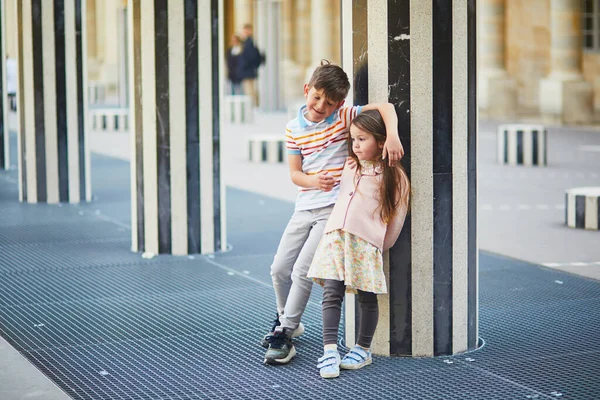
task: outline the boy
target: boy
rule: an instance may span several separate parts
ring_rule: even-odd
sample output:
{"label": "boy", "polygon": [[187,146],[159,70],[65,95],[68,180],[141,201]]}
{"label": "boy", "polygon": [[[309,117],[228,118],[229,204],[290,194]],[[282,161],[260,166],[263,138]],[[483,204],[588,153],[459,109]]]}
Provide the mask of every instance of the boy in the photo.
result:
{"label": "boy", "polygon": [[399,160],[404,154],[397,132],[397,118],[393,104],[388,103],[372,104],[361,107],[342,107],[350,87],[347,75],[340,67],[323,60],[303,89],[306,103],[299,111],[298,116],[286,125],[288,157],[291,179],[299,188],[294,212],[283,234],[271,268],[271,274],[276,297],[278,317],[274,322],[272,330],[263,340],[263,346],[267,347],[264,363],[276,365],[288,363],[295,355],[296,351],[291,339],[303,333],[304,329],[300,320],[309,298],[313,283],[306,276],[324,228],[338,195],[341,173],[348,154],[347,141],[350,122],[361,111],[371,109],[379,110],[385,122],[388,136],[383,152],[383,158],[389,157],[390,166]]}

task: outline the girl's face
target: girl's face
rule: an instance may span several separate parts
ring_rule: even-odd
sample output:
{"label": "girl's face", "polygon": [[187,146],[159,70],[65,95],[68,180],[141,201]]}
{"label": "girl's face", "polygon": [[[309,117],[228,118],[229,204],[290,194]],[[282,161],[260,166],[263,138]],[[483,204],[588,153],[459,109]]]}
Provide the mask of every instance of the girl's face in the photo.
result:
{"label": "girl's face", "polygon": [[354,125],[351,125],[350,130],[350,134],[352,142],[352,149],[358,158],[359,160],[372,161],[376,160],[381,155],[384,143],[378,143],[373,135],[360,129]]}

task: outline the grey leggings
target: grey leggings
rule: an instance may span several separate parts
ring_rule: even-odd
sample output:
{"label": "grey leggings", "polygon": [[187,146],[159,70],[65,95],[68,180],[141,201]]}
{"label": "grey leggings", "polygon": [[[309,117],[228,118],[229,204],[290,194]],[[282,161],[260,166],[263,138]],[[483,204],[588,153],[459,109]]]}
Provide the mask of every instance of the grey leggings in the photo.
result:
{"label": "grey leggings", "polygon": [[[333,344],[337,344],[338,332],[341,315],[341,307],[345,291],[345,287],[344,282],[340,281],[327,279],[324,283],[324,292],[322,304],[323,332],[323,341],[324,345]],[[362,347],[370,348],[373,337],[377,326],[379,313],[378,309],[377,294],[358,290],[359,308],[359,331],[357,344]],[[350,347],[354,344],[348,344]]]}

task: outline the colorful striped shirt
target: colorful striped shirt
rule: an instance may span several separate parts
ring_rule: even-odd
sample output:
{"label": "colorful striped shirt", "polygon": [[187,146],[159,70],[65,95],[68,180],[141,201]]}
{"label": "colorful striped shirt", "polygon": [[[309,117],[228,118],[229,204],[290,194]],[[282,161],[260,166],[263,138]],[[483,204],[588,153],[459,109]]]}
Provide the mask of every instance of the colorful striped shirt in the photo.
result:
{"label": "colorful striped shirt", "polygon": [[361,106],[342,107],[333,112],[330,116],[318,123],[312,123],[305,118],[306,106],[304,106],[298,111],[298,116],[286,125],[286,143],[288,154],[293,155],[302,155],[302,171],[308,175],[315,175],[325,170],[336,179],[333,189],[329,192],[325,192],[317,188],[304,188],[300,187],[295,205],[296,211],[316,209],[330,205],[336,202],[339,191],[339,184],[344,164],[348,155],[347,142],[350,122],[361,110]]}

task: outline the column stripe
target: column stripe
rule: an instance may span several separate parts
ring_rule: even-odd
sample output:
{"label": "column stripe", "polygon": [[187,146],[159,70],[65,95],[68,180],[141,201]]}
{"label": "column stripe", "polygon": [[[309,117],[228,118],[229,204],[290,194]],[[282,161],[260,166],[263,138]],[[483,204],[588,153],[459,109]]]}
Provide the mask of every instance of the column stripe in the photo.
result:
{"label": "column stripe", "polygon": [[186,192],[187,196],[187,209],[188,253],[197,253],[201,251],[200,243],[201,237],[200,222],[202,217],[200,210],[201,201],[200,196],[200,159],[199,136],[199,86],[198,39],[197,22],[198,8],[196,0],[186,0],[184,6],[185,19],[184,24],[184,31],[186,48],[185,67],[185,108],[186,112],[185,119],[186,144],[187,182]]}
{"label": "column stripe", "polygon": [[452,97],[453,101],[452,114],[452,191],[453,195],[452,214],[452,353],[458,353],[466,351],[468,347],[468,220],[469,213],[468,204],[468,161],[469,153],[465,150],[468,142],[468,34],[467,5],[464,0],[452,0],[452,64]]}
{"label": "column stripe", "polygon": [[188,254],[187,205],[187,176],[186,139],[186,112],[185,61],[187,57],[185,35],[184,2],[172,2],[167,3],[168,27],[168,82],[169,130],[173,133],[168,135],[170,142],[168,146],[170,154],[170,177],[171,253],[175,255],[183,255]]}
{"label": "column stripe", "polygon": [[91,201],[91,196],[90,154],[89,146],[87,144],[86,132],[87,108],[87,100],[85,96],[87,79],[84,78],[85,62],[84,43],[83,39],[86,32],[82,19],[84,15],[85,7],[85,0],[75,0],[75,32],[76,54],[76,70],[77,82],[76,86],[77,98],[77,116],[78,120],[77,129],[78,144],[79,148],[78,157],[79,165],[78,169],[79,175],[79,199],[73,199],[70,201]]}
{"label": "column stripe", "polygon": [[527,130],[523,132],[523,164],[529,166],[533,165],[532,156],[533,147],[532,140],[532,132],[531,130]]}
{"label": "column stripe", "polygon": [[503,133],[503,141],[504,159],[504,163],[508,163],[509,161],[509,138],[508,140],[509,131],[507,130],[506,129]]}
{"label": "column stripe", "polygon": [[34,182],[36,190],[36,196],[29,199],[32,202],[46,202],[47,198],[46,183],[46,165],[45,142],[45,126],[44,87],[43,72],[44,74],[43,56],[44,46],[43,39],[42,16],[42,0],[31,0],[31,27],[33,47],[36,50],[31,52],[33,61],[33,85],[34,107],[34,118],[35,132],[34,137],[35,145],[35,150],[34,157],[29,164],[36,166],[35,170],[36,176]]}
{"label": "column stripe", "polygon": [[55,53],[56,18],[61,18],[54,13],[55,1],[43,1],[41,4],[41,28],[43,77],[41,81],[43,86],[44,122],[44,130],[40,133],[44,136],[45,178],[46,201],[51,204],[59,202],[58,167],[57,128],[57,91],[56,62],[57,56]]}
{"label": "column stripe", "polygon": [[68,142],[67,135],[67,121],[66,68],[66,19],[71,17],[66,12],[65,0],[54,0],[54,34],[55,54],[56,88],[56,117],[58,168],[58,193],[60,202],[68,202],[69,198],[69,178],[68,174],[69,166]]}
{"label": "column stripe", "polygon": [[142,94],[141,45],[141,31],[140,0],[129,0],[128,7],[131,34],[129,40],[129,57],[131,61],[129,65],[130,79],[130,93],[136,93],[131,98],[129,118],[130,118],[129,126],[131,127],[131,158],[133,162],[131,168],[131,187],[132,209],[131,213],[132,223],[132,251],[145,251],[144,200],[144,152],[143,129],[143,117],[141,103]]}
{"label": "column stripe", "polygon": [[[8,126],[7,111],[6,113],[7,104],[6,63],[4,62],[0,62],[0,144],[0,169],[7,169],[10,167],[9,158],[9,142],[10,136]],[[6,31],[6,19],[5,4],[4,0],[0,0],[0,60],[7,60],[5,39]]]}
{"label": "column stripe", "polygon": [[[383,103],[388,102],[388,81],[389,77],[388,54],[388,0],[369,0],[367,14],[368,45],[370,57],[368,63],[368,103]],[[388,295],[379,295],[378,299],[380,316],[387,316],[387,318],[379,318],[378,326],[373,338],[372,349],[373,353],[381,355],[390,355],[390,299]],[[389,254],[384,254],[384,273],[389,283]]]}
{"label": "column stripe", "polygon": [[157,191],[158,201],[158,223],[159,253],[171,253],[172,236],[171,231],[171,186],[170,177],[171,173],[170,162],[170,113],[169,100],[170,96],[169,67],[169,23],[168,4],[167,0],[154,0],[154,19],[155,25],[154,29],[155,51],[154,50],[156,97],[156,136],[157,143],[155,156],[157,161],[158,173]]}
{"label": "column stripe", "polygon": [[452,113],[453,98],[452,93],[452,76],[453,72],[452,59],[452,22],[453,8],[450,2],[435,0],[433,4],[433,69],[433,198],[434,216],[433,227],[434,325],[434,355],[451,353],[453,332],[452,328],[453,308],[452,300],[453,228],[453,186],[452,150],[452,126],[453,122]]}
{"label": "column stripe", "polygon": [[[17,98],[18,102],[17,111],[19,129],[18,130],[18,151],[19,195],[19,200],[23,202],[28,201],[28,182],[27,177],[29,172],[27,168],[27,137],[26,133],[32,129],[30,119],[25,119],[24,112],[26,100],[30,92],[26,91],[29,87],[31,76],[30,78],[29,70],[25,68],[24,59],[24,53],[26,48],[31,49],[31,41],[24,38],[30,39],[30,35],[24,35],[24,32],[28,32],[24,15],[28,15],[25,5],[31,5],[25,1],[16,1],[17,22],[17,44],[18,60],[17,64],[19,77],[18,81]],[[30,103],[26,105],[32,106]]]}
{"label": "column stripe", "polygon": [[575,195],[575,227],[578,228],[584,228],[585,226],[585,196],[583,195]]}
{"label": "column stripe", "polygon": [[524,161],[524,137],[523,139],[524,134],[523,130],[517,130],[516,133],[516,162],[518,165],[522,165]]}
{"label": "column stripe", "polygon": [[[406,0],[396,1],[394,7],[388,7],[388,37],[393,39],[388,45],[388,73],[389,101],[395,105],[399,123],[398,130],[405,152],[402,164],[407,172],[409,179],[411,179],[411,94],[405,87],[406,83],[410,82],[411,72],[411,65],[410,36],[411,32],[410,19],[410,1]],[[412,248],[411,237],[412,214],[408,213],[398,241],[390,251],[390,277],[389,281],[390,293],[390,354],[412,355],[412,311],[411,288],[412,273],[411,268]],[[397,73],[402,70],[401,76]]]}
{"label": "column stripe", "polygon": [[539,145],[538,146],[539,140],[539,131],[537,130],[533,130],[531,134],[532,134],[532,151],[531,149],[532,157],[532,165],[539,165],[538,157]]}
{"label": "column stripe", "polygon": [[[356,30],[354,29],[353,22],[354,15],[353,10],[353,0],[341,0],[341,45],[342,67],[351,79],[355,76],[354,69],[354,63],[355,57],[353,49],[354,37]],[[356,331],[356,300],[354,294],[349,293],[345,294],[344,303],[345,335],[345,341],[347,346],[354,344],[356,340],[355,329]],[[356,91],[356,86],[353,85],[353,90],[350,91],[346,99],[347,104],[354,105],[354,91]]]}
{"label": "column stripe", "polygon": [[141,78],[143,126],[145,132],[149,132],[144,136],[143,147],[143,175],[144,223],[145,251],[158,254],[159,250],[158,241],[158,196],[157,149],[157,134],[151,134],[157,132],[156,107],[155,40],[154,13],[154,4],[145,2],[142,8],[140,3],[141,45]]}
{"label": "column stripe", "polygon": [[476,51],[477,47],[476,22],[476,0],[468,0],[467,42],[468,50],[467,60],[468,98],[468,134],[467,141],[468,163],[468,261],[468,346],[470,350],[477,348],[478,338],[478,254],[477,231],[477,130],[478,120],[477,89],[477,56]]}
{"label": "column stripe", "polygon": [[[432,121],[433,109],[432,77],[433,55],[430,51],[416,51],[411,53],[410,85],[411,113],[411,141],[410,145],[411,163],[411,179],[413,186],[411,204],[412,221],[418,222],[411,226],[412,260],[411,282],[412,316],[412,356],[433,356],[433,350],[433,265],[433,254],[432,241],[423,238],[432,238],[433,216],[433,182],[432,178],[433,162]],[[432,49],[432,24],[431,15],[432,1],[410,0],[410,33],[411,49]]]}
{"label": "column stripe", "polygon": [[80,190],[84,190],[79,185],[79,122],[77,100],[77,76],[76,21],[76,0],[66,0],[64,4],[65,22],[65,57],[66,119],[66,123],[67,129],[63,139],[66,150],[65,162],[68,174],[63,178],[67,185],[68,189],[67,198],[60,201],[69,201],[76,204],[80,198]]}
{"label": "column stripe", "polygon": [[598,230],[599,228],[597,224],[598,216],[597,214],[598,202],[599,197],[588,195],[590,196],[586,196],[585,215],[585,229],[589,229]]}
{"label": "column stripe", "polygon": [[[203,41],[198,45],[199,51],[199,72],[199,121],[200,125],[199,132],[200,162],[201,216],[210,216],[215,212],[214,197],[214,160],[213,126],[214,120],[211,110],[213,106],[213,56],[212,25],[213,13],[211,0],[200,0],[198,6],[198,38]],[[201,252],[213,251],[215,247],[215,240],[214,219],[201,217]]]}
{"label": "column stripe", "polygon": [[214,187],[213,192],[214,199],[213,208],[214,219],[213,223],[214,233],[214,240],[213,249],[220,249],[222,246],[221,196],[222,197],[220,160],[220,93],[219,84],[220,77],[218,72],[219,68],[220,51],[219,42],[219,0],[211,0],[211,24],[212,30],[211,34],[212,68],[212,114],[213,124],[212,128],[213,138],[213,183]]}

